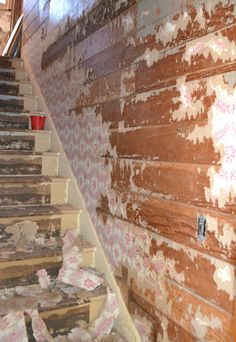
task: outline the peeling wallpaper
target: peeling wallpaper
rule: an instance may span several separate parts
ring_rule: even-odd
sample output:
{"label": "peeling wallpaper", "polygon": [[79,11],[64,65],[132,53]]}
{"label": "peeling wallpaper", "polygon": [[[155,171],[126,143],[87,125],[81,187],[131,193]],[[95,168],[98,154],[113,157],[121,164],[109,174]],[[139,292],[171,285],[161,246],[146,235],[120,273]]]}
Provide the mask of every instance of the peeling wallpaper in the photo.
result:
{"label": "peeling wallpaper", "polygon": [[[236,182],[235,177],[236,159],[235,66],[236,48],[235,1],[149,1],[121,0],[47,1],[24,1],[25,18],[23,54],[30,62],[84,198],[102,244],[117,277],[129,309],[143,341],[231,341],[235,296],[236,225],[235,214]],[[207,224],[207,234],[204,244],[197,241],[197,217],[201,214],[205,215]]]}

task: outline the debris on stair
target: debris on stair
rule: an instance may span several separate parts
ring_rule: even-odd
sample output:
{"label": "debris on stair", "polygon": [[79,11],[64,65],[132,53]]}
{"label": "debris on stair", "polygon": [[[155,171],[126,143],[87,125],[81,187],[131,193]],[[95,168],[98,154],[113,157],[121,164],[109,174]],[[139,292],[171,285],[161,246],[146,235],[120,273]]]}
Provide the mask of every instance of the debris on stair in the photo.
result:
{"label": "debris on stair", "polygon": [[[41,269],[36,272],[38,279],[38,283],[24,286],[17,286],[13,288],[6,288],[0,291],[0,316],[2,316],[0,323],[0,327],[7,323],[7,331],[11,331],[12,336],[23,336],[22,341],[28,341],[27,334],[25,338],[26,325],[25,318],[30,317],[31,328],[34,338],[37,342],[67,342],[116,341],[118,342],[124,340],[113,331],[115,321],[119,314],[118,301],[116,296],[106,285],[102,276],[94,269],[87,267],[80,267],[82,260],[82,243],[77,229],[69,229],[62,238],[63,243],[62,250],[62,254],[63,262],[57,277],[50,277],[46,269]],[[46,310],[59,308],[66,303],[71,304],[83,305],[89,303],[95,296],[106,294],[106,299],[97,318],[93,319],[90,323],[78,320],[76,325],[65,335],[52,336],[40,314]],[[36,226],[27,237],[22,238],[28,231],[28,226],[24,225],[18,231],[14,232],[14,241],[24,241],[29,248],[28,242],[35,242],[34,238],[37,230]],[[11,341],[8,336],[6,337],[0,333],[0,341],[5,342]],[[12,320],[18,316],[17,321],[14,325]]]}
{"label": "debris on stair", "polygon": [[79,239],[79,234],[77,230],[68,230],[63,238],[63,246],[62,250],[63,254],[63,263],[62,267],[59,271],[58,280],[89,291],[93,290],[103,283],[104,279],[91,270],[89,270],[84,268],[80,268],[80,264],[82,260],[82,257],[79,244],[80,244]]}
{"label": "debris on stair", "polygon": [[25,322],[24,312],[16,312],[12,311],[12,312],[8,314],[3,317],[0,317],[0,341],[7,342],[14,342],[16,341],[27,342],[28,340]]}

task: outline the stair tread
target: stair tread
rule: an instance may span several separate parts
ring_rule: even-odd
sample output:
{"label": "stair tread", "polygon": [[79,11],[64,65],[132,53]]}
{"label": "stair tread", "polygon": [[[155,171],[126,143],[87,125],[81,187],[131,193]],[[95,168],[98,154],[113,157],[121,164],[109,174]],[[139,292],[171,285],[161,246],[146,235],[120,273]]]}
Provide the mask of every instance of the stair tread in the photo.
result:
{"label": "stair tread", "polygon": [[58,152],[50,152],[52,151],[46,152],[29,151],[19,150],[20,151],[12,150],[0,150],[0,158],[1,156],[1,155],[6,156],[6,155],[15,156],[23,156],[28,155],[37,156],[50,155],[54,155],[58,156],[61,154]]}
{"label": "stair tread", "polygon": [[[19,131],[19,127],[1,127],[0,129],[0,133],[1,131],[4,132],[17,132]],[[28,129],[29,128],[20,128],[21,133],[22,132],[26,132],[27,133],[29,131],[33,131]]]}
{"label": "stair tread", "polygon": [[62,254],[62,246],[60,245],[52,247],[46,247],[42,246],[32,245],[32,247],[28,246],[27,247],[11,246],[1,247],[0,254],[0,266],[2,262],[3,263],[20,260],[31,259],[38,259],[39,257],[43,259],[47,259],[49,257],[54,257],[52,256],[60,257],[61,260]]}
{"label": "stair tread", "polygon": [[23,183],[32,182],[36,183],[47,182],[51,182],[55,180],[59,181],[63,181],[68,180],[68,178],[61,176],[47,176],[35,175],[17,176],[18,177],[12,176],[5,176],[7,175],[1,176],[0,174],[0,183]]}
{"label": "stair tread", "polygon": [[[21,301],[25,298],[34,298],[39,301],[38,308],[39,313],[47,312],[69,307],[76,307],[83,306],[89,303],[97,298],[105,297],[107,293],[106,287],[103,285],[98,286],[95,290],[90,291],[84,290],[80,288],[57,281],[56,281],[46,289],[42,289],[37,284],[21,286],[12,291],[8,290],[7,299],[0,299],[0,317],[7,313],[8,309],[7,305],[10,301],[10,299],[14,299],[14,302]],[[16,291],[22,294],[17,294]]]}
{"label": "stair tread", "polygon": [[[42,246],[35,244],[24,246],[15,246],[11,245],[3,247],[1,247],[0,254],[0,266],[2,262],[3,263],[14,261],[30,259],[46,259],[50,257],[57,257],[60,261],[62,257],[62,240],[56,240],[55,244],[51,244],[51,246]],[[78,244],[80,247],[80,253],[88,252],[92,252],[96,250],[96,247],[92,245],[81,237],[79,237]]]}
{"label": "stair tread", "polygon": [[15,128],[17,129],[12,128],[8,128],[6,131],[1,128],[0,129],[0,133],[3,132],[4,132],[5,137],[7,135],[6,132],[9,132],[9,135],[11,135],[11,133],[22,133],[26,134],[24,133],[31,134],[39,134],[41,133],[46,134],[50,134],[51,132],[51,130],[35,130],[27,129],[23,129]]}
{"label": "stair tread", "polygon": [[69,204],[57,204],[53,205],[49,204],[50,205],[44,204],[45,205],[39,204],[41,205],[25,205],[4,207],[0,207],[0,218],[14,217],[18,217],[47,215],[51,215],[67,213],[79,212],[81,210]]}

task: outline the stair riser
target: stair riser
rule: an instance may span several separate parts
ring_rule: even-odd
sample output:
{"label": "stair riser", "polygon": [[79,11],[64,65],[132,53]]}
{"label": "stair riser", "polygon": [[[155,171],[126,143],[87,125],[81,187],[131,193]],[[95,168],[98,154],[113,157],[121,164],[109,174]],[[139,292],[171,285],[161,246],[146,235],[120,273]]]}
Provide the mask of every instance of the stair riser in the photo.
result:
{"label": "stair riser", "polygon": [[0,136],[0,150],[9,150],[13,151],[17,150],[30,151],[34,151],[36,150],[35,145],[35,141],[34,137],[25,136],[16,137],[18,136],[12,136],[4,137]]}
{"label": "stair riser", "polygon": [[19,84],[13,83],[14,82],[10,82],[4,81],[6,82],[0,82],[0,93],[3,94],[11,94],[15,95],[19,94]]}
{"label": "stair riser", "polygon": [[21,134],[17,132],[15,133],[11,133],[11,135],[5,134],[2,133],[4,132],[0,132],[0,150],[10,151],[10,150],[14,151],[19,150],[26,151],[45,152],[49,151],[50,147],[50,136],[46,130],[45,132],[39,133],[41,132],[29,133],[23,133]]}
{"label": "stair riser", "polygon": [[37,284],[38,280],[36,273],[38,270],[45,269],[49,272],[48,273],[55,277],[58,273],[58,272],[62,265],[62,257],[58,256],[53,257],[33,259],[29,259],[10,262],[2,263],[0,265],[0,289],[7,288],[13,288],[16,286],[20,286],[33,284]]}
{"label": "stair riser", "polygon": [[36,96],[28,95],[20,96],[4,95],[0,95],[0,111],[10,112],[19,111],[17,112],[30,111],[35,111],[40,110],[40,106],[38,103],[38,99]]}
{"label": "stair riser", "polygon": [[14,128],[15,129],[28,129],[29,127],[29,118],[28,116],[18,115],[1,115],[0,113],[0,130],[6,130]]}
{"label": "stair riser", "polygon": [[[40,316],[44,321],[50,333],[54,337],[61,335],[66,335],[74,328],[78,325],[77,321],[83,321],[89,324],[89,318],[90,304],[80,306],[76,306],[55,310],[48,311],[48,313],[41,313]],[[27,324],[28,342],[36,342],[35,337],[34,339],[33,334],[30,321]]]}
{"label": "stair riser", "polygon": [[[14,226],[17,230],[17,225],[24,226],[24,223],[28,225],[32,223],[32,226],[37,228],[36,238],[40,238],[46,242],[50,240],[50,238],[54,238],[58,239],[63,236],[67,229],[72,229],[78,227],[79,219],[79,214],[75,213],[66,213],[62,214],[55,215],[33,216],[29,216],[13,218],[10,217],[6,218],[1,218],[0,229],[0,244],[3,246],[14,243],[13,236],[9,233],[9,229],[11,232],[11,227]],[[89,260],[86,256],[86,259],[91,265],[94,260]]]}
{"label": "stair riser", "polygon": [[0,60],[0,67],[11,68],[18,68],[20,69],[24,67],[24,63],[23,60],[22,60],[18,58],[13,59],[5,58],[1,57]]}
{"label": "stair riser", "polygon": [[5,80],[12,80],[23,81],[28,80],[27,72],[25,70],[17,69],[5,69],[0,67],[0,79]]}
{"label": "stair riser", "polygon": [[0,94],[15,95],[32,95],[33,91],[33,89],[32,84],[26,81],[22,81],[18,82],[14,81],[1,81],[0,79]]}
{"label": "stair riser", "polygon": [[[38,283],[38,278],[36,274],[37,270],[46,269],[49,275],[54,279],[57,277],[59,270],[62,266],[62,255],[53,256],[45,257],[41,257],[33,258],[33,252],[31,253],[32,259],[28,259],[8,261],[0,261],[0,289],[7,288],[13,288],[16,286],[30,285]],[[94,258],[94,251],[90,251],[90,256],[86,255],[82,252],[83,263],[81,263],[81,267],[92,267],[91,262]]]}
{"label": "stair riser", "polygon": [[[53,310],[49,310],[46,312],[40,312],[40,316],[44,321],[50,333],[54,337],[61,335],[66,336],[73,328],[78,327],[78,321],[83,321],[87,323],[87,324],[91,322],[95,318],[99,317],[101,310],[105,303],[106,296],[100,294],[96,299],[91,301],[90,303]],[[31,327],[31,324],[29,320],[27,320],[27,327],[28,337],[30,342],[36,342],[36,340],[34,339]]]}
{"label": "stair riser", "polygon": [[0,158],[0,175],[39,175],[58,176],[58,156],[54,155],[34,156],[25,156],[17,157],[19,156],[2,155]]}
{"label": "stair riser", "polygon": [[6,183],[2,184],[0,181],[0,206],[14,205],[51,204],[63,204],[67,203],[68,197],[68,183],[65,179],[65,181],[53,181],[50,183],[37,183],[33,182],[15,183]]}

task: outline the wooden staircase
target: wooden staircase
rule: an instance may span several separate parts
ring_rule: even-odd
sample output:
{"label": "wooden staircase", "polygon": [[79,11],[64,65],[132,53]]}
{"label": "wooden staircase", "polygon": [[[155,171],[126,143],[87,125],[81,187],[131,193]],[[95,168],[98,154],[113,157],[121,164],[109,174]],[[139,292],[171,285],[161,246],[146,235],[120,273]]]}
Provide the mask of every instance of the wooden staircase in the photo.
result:
{"label": "wooden staircase", "polygon": [[[90,291],[78,289],[74,291],[72,286],[55,281],[63,262],[62,249],[62,238],[68,229],[79,229],[80,219],[80,209],[68,204],[68,189],[69,179],[58,175],[59,153],[50,152],[50,131],[33,131],[29,129],[29,114],[41,112],[37,96],[33,95],[33,88],[23,67],[23,61],[19,59],[11,59],[0,57],[0,64],[0,318],[10,311],[27,309],[27,294],[39,289],[37,271],[45,269],[52,279],[53,285],[44,291],[44,305],[38,305],[38,310],[52,336],[65,335],[78,325],[78,321],[90,322],[96,318],[104,304],[107,296],[105,282],[94,290]],[[95,270],[96,248],[80,237],[79,244],[82,257],[81,267],[91,270]],[[29,341],[35,341],[29,316],[26,315],[28,337]],[[54,301],[49,298],[60,298]]]}

